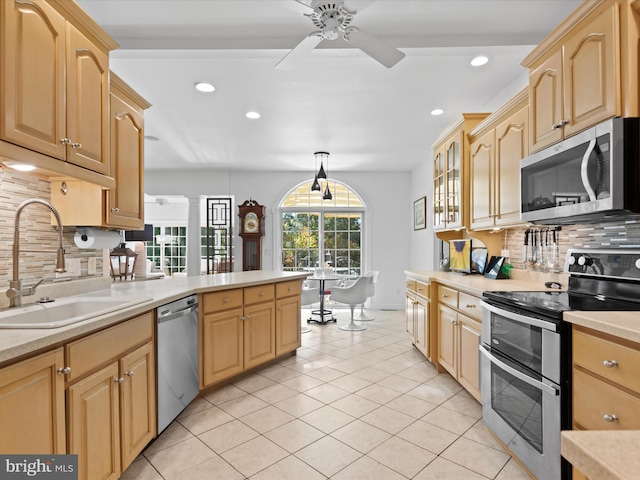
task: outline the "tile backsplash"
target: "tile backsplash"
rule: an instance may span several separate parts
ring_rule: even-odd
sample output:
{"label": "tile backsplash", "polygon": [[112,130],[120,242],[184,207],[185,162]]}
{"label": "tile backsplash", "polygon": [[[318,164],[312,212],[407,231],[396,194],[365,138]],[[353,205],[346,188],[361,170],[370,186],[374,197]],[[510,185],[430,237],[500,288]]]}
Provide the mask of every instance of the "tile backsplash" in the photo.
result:
{"label": "tile backsplash", "polygon": [[[4,294],[12,277],[12,250],[16,210],[20,203],[29,198],[39,198],[50,201],[51,197],[49,180],[43,177],[16,172],[0,166],[0,307],[6,306],[9,302]],[[51,225],[51,211],[40,205],[34,204],[26,207],[22,212],[20,219],[20,247],[26,249],[56,249],[58,240],[57,229]],[[103,250],[80,249],[74,244],[75,227],[65,227],[62,232],[66,259],[80,259],[81,271],[81,280],[103,276]],[[19,269],[21,278],[27,285],[35,282],[44,276],[45,282],[53,282],[56,278],[54,271],[56,255],[48,253],[21,253]],[[88,276],[88,266],[89,258],[96,258],[96,274]]]}
{"label": "tile backsplash", "polygon": [[[625,248],[633,248],[640,249],[640,215],[629,220],[598,224],[589,224],[562,226],[558,232],[558,246],[560,267],[563,268],[566,253],[569,248],[604,248],[608,249]],[[504,248],[509,250],[510,262],[516,268],[523,269],[523,255],[524,233],[528,227],[510,229],[502,233]],[[538,226],[533,228],[545,229],[554,227]],[[529,245],[529,258],[531,255],[531,245]]]}

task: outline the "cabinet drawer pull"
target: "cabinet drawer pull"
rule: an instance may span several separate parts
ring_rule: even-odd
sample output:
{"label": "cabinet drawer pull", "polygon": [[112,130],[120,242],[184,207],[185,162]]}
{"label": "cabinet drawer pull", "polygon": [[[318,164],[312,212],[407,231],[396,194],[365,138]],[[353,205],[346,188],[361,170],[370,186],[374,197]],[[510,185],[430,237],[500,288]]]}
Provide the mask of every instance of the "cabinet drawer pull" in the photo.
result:
{"label": "cabinet drawer pull", "polygon": [[604,360],[603,363],[604,367],[609,368],[619,367],[618,366],[618,362],[615,360]]}
{"label": "cabinet drawer pull", "polygon": [[449,298],[450,296],[448,294],[444,294],[443,293],[442,298]]}
{"label": "cabinet drawer pull", "polygon": [[125,372],[125,375],[130,377],[134,375],[135,372],[132,369],[131,371]]}
{"label": "cabinet drawer pull", "polygon": [[229,302],[229,298],[223,298],[223,303],[227,303]]}
{"label": "cabinet drawer pull", "polygon": [[114,380],[114,382],[120,384],[124,383],[125,379],[123,377],[119,377]]}
{"label": "cabinet drawer pull", "polygon": [[611,423],[619,421],[617,415],[613,414],[612,415],[606,414],[603,417],[605,421]]}
{"label": "cabinet drawer pull", "polygon": [[71,367],[60,367],[59,369],[58,367],[57,374],[60,375],[65,375],[70,373],[71,371]]}
{"label": "cabinet drawer pull", "polygon": [[261,297],[262,297],[266,294],[264,292],[260,292],[259,295]]}
{"label": "cabinet drawer pull", "polygon": [[293,287],[288,287],[288,291],[292,291],[293,289]]}
{"label": "cabinet drawer pull", "polygon": [[473,304],[467,304],[466,303],[465,308],[471,309],[473,308],[477,308],[477,305]]}

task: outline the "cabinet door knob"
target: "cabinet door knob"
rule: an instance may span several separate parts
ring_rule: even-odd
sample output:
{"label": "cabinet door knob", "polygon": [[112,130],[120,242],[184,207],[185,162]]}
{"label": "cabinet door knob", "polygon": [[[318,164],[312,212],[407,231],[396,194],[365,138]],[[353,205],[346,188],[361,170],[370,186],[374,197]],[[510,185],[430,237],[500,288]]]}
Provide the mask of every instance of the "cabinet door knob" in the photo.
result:
{"label": "cabinet door knob", "polygon": [[246,315],[248,316],[244,317],[246,319],[251,319],[251,315]]}
{"label": "cabinet door knob", "polygon": [[70,373],[71,371],[71,367],[60,367],[59,369],[58,367],[57,374],[60,375],[65,375]]}
{"label": "cabinet door knob", "polygon": [[60,143],[64,145],[68,145],[72,143],[70,139],[66,138],[62,138],[61,140],[60,138]]}
{"label": "cabinet door knob", "polygon": [[605,421],[611,423],[619,421],[617,415],[613,414],[612,415],[606,414],[603,417]]}
{"label": "cabinet door knob", "polygon": [[111,210],[112,213],[119,213],[119,208],[117,207],[113,207]]}
{"label": "cabinet door knob", "polygon": [[609,368],[613,368],[618,366],[618,362],[615,360],[604,360],[603,363],[604,367]]}
{"label": "cabinet door knob", "polygon": [[126,374],[124,375],[131,377],[133,376],[135,372],[132,370],[124,373]]}
{"label": "cabinet door knob", "polygon": [[124,383],[125,379],[123,377],[119,377],[114,380],[114,382],[120,384]]}
{"label": "cabinet door knob", "polygon": [[75,143],[71,143],[71,147],[74,149],[81,148],[82,146],[82,144],[81,143],[73,142]]}

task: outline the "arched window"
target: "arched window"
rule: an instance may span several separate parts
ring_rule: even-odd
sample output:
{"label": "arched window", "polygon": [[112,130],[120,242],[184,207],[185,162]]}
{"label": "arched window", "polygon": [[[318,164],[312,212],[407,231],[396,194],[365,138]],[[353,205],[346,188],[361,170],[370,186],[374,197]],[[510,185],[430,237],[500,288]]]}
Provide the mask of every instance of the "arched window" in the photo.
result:
{"label": "arched window", "polygon": [[[291,189],[284,197],[280,205],[281,221],[281,268],[285,271],[311,271],[316,267],[330,266],[335,268],[337,272],[353,275],[360,275],[363,270],[363,220],[365,209],[364,203],[358,194],[345,184],[331,179],[328,184],[333,198],[329,200],[323,200],[323,193],[311,190],[312,181],[305,182]],[[326,184],[322,181],[322,189],[324,192]]]}

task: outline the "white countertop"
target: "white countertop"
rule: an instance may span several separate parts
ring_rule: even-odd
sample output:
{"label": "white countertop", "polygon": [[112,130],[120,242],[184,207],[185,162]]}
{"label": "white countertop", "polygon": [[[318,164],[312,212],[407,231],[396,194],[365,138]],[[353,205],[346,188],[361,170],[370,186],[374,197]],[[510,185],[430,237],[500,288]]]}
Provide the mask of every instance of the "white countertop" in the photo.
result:
{"label": "white countertop", "polygon": [[63,327],[51,329],[0,329],[0,364],[64,343],[73,338],[84,335],[143,313],[188,295],[212,291],[249,286],[267,283],[306,278],[309,273],[270,271],[258,271],[222,273],[212,275],[174,278],[141,282],[115,282],[107,289],[92,291],[82,295],[89,296],[129,297],[133,296],[149,298],[150,300],[116,311]]}

